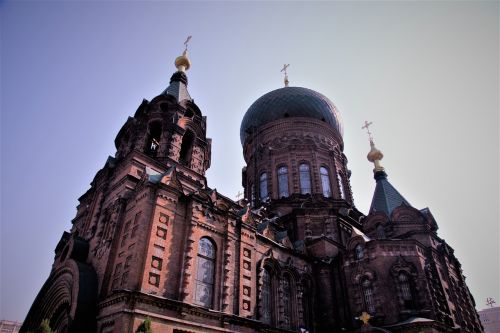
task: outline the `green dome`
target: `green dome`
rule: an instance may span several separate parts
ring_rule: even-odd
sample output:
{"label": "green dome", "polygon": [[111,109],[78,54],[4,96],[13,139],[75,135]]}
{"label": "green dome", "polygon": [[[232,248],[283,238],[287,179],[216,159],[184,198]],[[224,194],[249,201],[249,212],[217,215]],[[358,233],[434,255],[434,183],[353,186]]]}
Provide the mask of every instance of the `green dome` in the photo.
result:
{"label": "green dome", "polygon": [[242,144],[244,143],[248,132],[253,128],[258,128],[266,124],[279,119],[290,117],[306,117],[320,120],[325,122],[335,129],[342,137],[343,131],[340,115],[334,104],[325,96],[313,90],[301,87],[284,87],[267,93],[255,101],[250,107],[243,118],[240,129],[240,139]]}

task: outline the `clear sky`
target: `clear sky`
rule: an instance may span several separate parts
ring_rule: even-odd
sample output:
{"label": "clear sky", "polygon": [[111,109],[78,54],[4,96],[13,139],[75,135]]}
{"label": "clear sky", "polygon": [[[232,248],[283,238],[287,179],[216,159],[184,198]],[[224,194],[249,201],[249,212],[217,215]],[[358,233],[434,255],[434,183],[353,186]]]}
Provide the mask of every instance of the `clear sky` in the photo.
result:
{"label": "clear sky", "polygon": [[352,175],[351,182],[357,207],[367,214],[374,188],[372,165],[365,159],[370,146],[361,127],[364,120],[374,121],[372,129],[377,147],[385,153],[383,162],[392,184],[417,208],[429,207],[440,225],[439,233],[455,250],[479,309],[484,308],[485,297],[493,297],[500,303],[499,240],[499,2],[464,1],[386,2],[220,2],[92,1],[16,2],[0,1],[1,43],[1,157],[0,319],[23,320],[34,298],[49,274],[55,247],[63,231],[70,229],[78,197],[86,191],[96,172],[115,151],[113,141],[119,129],[144,98],[151,100],[167,86],[174,69],[173,61],[182,51],[185,37],[191,34],[189,84],[190,94],[208,119],[208,136],[213,139],[212,166],[208,173],[209,186],[232,198],[240,189],[243,161],[239,137],[240,122],[246,109],[260,96],[283,85],[280,70],[284,63],[289,63],[290,85],[309,87],[326,95],[336,104],[343,118],[345,149]]}

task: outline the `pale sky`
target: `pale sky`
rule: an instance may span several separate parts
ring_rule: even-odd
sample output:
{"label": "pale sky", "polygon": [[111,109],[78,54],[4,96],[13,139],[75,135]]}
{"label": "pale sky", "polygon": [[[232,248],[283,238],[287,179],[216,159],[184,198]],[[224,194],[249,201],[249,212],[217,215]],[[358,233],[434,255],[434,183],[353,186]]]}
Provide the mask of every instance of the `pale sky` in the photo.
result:
{"label": "pale sky", "polygon": [[429,207],[440,228],[438,234],[454,248],[479,309],[484,308],[485,297],[494,297],[500,304],[499,190],[499,2],[464,1],[386,2],[194,2],[94,1],[20,2],[0,1],[1,47],[1,140],[0,319],[23,320],[36,295],[49,274],[55,247],[64,230],[69,230],[76,212],[77,198],[87,190],[95,174],[115,152],[113,141],[119,129],[144,98],[150,100],[164,90],[174,70],[173,61],[182,51],[186,36],[193,35],[190,48],[189,92],[208,120],[208,136],[213,139],[212,166],[207,175],[209,186],[232,198],[241,188],[241,169],[244,165],[239,137],[240,122],[247,108],[260,96],[283,85],[280,69],[289,62],[290,85],[311,88],[327,96],[335,103],[343,119],[345,150],[352,172],[351,183],[357,208],[367,214],[375,185],[371,165],[366,159],[369,146],[366,133],[360,129],[365,120],[373,121],[372,129],[377,147],[385,153],[383,163],[391,182],[415,208]]}

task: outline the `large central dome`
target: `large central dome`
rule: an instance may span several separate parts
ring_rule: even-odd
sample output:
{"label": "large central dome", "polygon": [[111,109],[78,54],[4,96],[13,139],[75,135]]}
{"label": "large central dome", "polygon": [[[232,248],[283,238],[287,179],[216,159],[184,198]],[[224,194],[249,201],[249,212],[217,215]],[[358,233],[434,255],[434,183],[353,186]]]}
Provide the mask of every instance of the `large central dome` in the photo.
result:
{"label": "large central dome", "polygon": [[240,134],[241,144],[245,142],[246,136],[253,127],[257,128],[273,121],[284,118],[291,117],[305,117],[317,119],[325,122],[330,125],[342,135],[343,133],[341,118],[334,104],[325,96],[313,90],[301,87],[284,87],[267,93],[255,101],[250,107],[246,113],[241,123]]}

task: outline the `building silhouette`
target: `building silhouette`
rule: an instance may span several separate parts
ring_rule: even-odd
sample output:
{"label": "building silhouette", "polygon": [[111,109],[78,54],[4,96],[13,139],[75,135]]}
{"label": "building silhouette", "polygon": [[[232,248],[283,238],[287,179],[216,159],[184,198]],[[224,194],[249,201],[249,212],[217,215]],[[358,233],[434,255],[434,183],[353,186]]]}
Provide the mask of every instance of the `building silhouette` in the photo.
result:
{"label": "building silhouette", "polygon": [[81,195],[70,232],[64,232],[56,248],[52,270],[26,317],[21,332],[35,331],[43,319],[48,319],[55,332],[135,332],[148,317],[154,332],[348,332],[365,331],[414,332],[481,332],[482,328],[458,261],[449,245],[437,235],[437,223],[428,208],[416,209],[390,182],[381,162],[383,155],[370,136],[369,160],[374,163],[375,190],[370,210],[366,216],[354,207],[346,156],[343,152],[343,129],[338,110],[328,98],[310,89],[289,86],[285,75],[285,87],[267,93],[251,105],[242,121],[240,135],[246,166],[242,171],[243,199],[234,201],[207,186],[205,175],[211,160],[211,139],[206,137],[206,119],[189,94],[187,71],[191,64],[186,52],[175,60],[177,69],[165,90],[150,101],[143,100],[133,117],[129,117],[115,138],[116,152],[96,174],[88,191]]}
{"label": "building silhouette", "polygon": [[491,333],[500,332],[500,307],[491,307],[478,311],[478,312],[481,322],[481,323],[484,328],[484,333]]}

